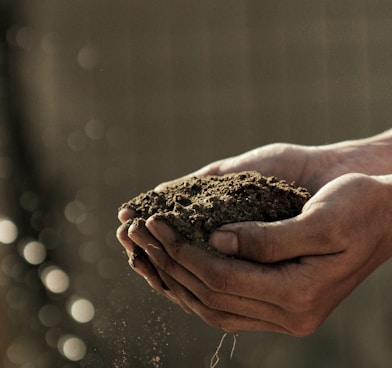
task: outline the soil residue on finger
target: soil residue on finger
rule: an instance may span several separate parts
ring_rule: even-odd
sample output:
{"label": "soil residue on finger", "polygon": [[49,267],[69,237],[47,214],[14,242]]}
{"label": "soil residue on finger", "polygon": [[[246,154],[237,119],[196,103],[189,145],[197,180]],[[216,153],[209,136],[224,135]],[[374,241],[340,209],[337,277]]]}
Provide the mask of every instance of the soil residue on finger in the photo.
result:
{"label": "soil residue on finger", "polygon": [[171,225],[187,242],[197,245],[207,245],[210,234],[220,226],[229,223],[249,221],[260,221],[269,222],[286,219],[298,215],[306,202],[310,198],[310,194],[305,188],[299,187],[273,177],[264,177],[260,173],[251,171],[220,176],[191,177],[174,181],[168,184],[158,192],[153,190],[141,194],[120,206],[133,209],[136,213],[135,222],[153,215]]}

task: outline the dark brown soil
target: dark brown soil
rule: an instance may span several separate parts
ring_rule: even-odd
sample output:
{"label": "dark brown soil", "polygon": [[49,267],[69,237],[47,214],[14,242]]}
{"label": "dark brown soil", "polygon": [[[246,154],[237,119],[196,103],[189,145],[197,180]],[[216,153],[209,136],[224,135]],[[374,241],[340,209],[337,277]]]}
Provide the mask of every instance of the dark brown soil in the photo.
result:
{"label": "dark brown soil", "polygon": [[168,184],[161,192],[150,191],[141,194],[123,205],[136,211],[136,221],[147,218],[155,214],[178,231],[185,240],[193,244],[207,244],[209,236],[215,229],[224,224],[236,222],[251,221],[259,221],[270,222],[297,216],[306,202],[311,196],[306,189],[279,180],[274,177],[265,177],[256,172],[250,171],[236,174],[229,174],[222,176],[192,177],[185,180],[178,180]]}

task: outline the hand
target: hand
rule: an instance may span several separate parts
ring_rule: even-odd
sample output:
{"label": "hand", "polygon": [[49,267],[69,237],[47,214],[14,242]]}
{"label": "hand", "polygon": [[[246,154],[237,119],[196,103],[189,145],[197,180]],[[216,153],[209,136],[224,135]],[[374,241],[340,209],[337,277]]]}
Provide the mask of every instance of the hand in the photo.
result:
{"label": "hand", "polygon": [[[164,285],[162,283],[154,267],[144,253],[139,251],[140,249],[132,240],[128,235],[128,230],[135,216],[135,212],[129,209],[126,208],[119,210],[118,217],[121,224],[118,228],[116,235],[127,254],[129,258],[129,265],[133,270],[142,276],[148,275],[148,281],[151,287],[163,294]],[[144,223],[142,222],[137,226],[133,224],[133,228],[137,227],[140,233],[144,234],[145,238],[149,239],[149,233],[145,231]]]}
{"label": "hand", "polygon": [[[164,295],[173,302],[179,305],[188,313],[192,314],[193,312],[172,293],[164,283],[156,269],[144,252],[138,245],[139,241],[138,239],[142,238],[147,244],[156,241],[145,227],[145,221],[134,223],[132,221],[135,216],[135,212],[129,209],[124,208],[119,211],[118,216],[121,225],[118,227],[116,235],[118,240],[125,250],[129,258],[129,264],[132,269],[146,280],[151,287],[160,294]],[[137,234],[133,238],[137,240],[137,244],[127,233]]]}
{"label": "hand", "polygon": [[305,206],[301,215],[291,219],[270,223],[249,222],[226,225],[212,235],[211,245],[228,256],[219,255],[180,241],[176,233],[162,222],[150,218],[145,225],[149,232],[142,233],[136,229],[131,230],[129,237],[145,250],[159,275],[182,306],[199,316],[209,324],[229,331],[248,330],[265,330],[303,336],[314,332],[340,302],[365,278],[384,261],[392,256],[391,211],[391,177],[388,183],[382,178],[356,174],[350,174],[341,177],[324,186]]}
{"label": "hand", "polygon": [[[323,168],[326,168],[333,159],[334,153],[315,147],[310,147],[281,143],[269,145],[250,151],[238,156],[218,161],[208,165],[197,171],[175,180],[161,184],[153,190],[159,191],[169,184],[182,180],[189,176],[220,175],[227,173],[238,172],[246,170],[255,170],[260,172],[266,176],[274,175],[280,178],[284,178],[288,181],[302,182],[304,187],[311,186],[312,177],[314,182],[320,181],[322,175],[317,173]],[[129,263],[132,269],[147,280],[156,291],[167,296],[170,292],[164,290],[162,282],[154,267],[144,253],[138,252],[138,248],[132,239],[128,236],[128,232],[131,233],[144,234],[147,240],[151,235],[145,228],[143,224],[139,224],[138,228],[130,225],[136,213],[129,209],[121,209],[117,215],[121,223],[117,230],[117,238],[126,251],[129,258]],[[303,174],[306,166],[313,166],[313,176],[306,175],[311,179],[303,178]],[[170,295],[171,299],[175,297]],[[176,302],[180,304],[178,300]]]}
{"label": "hand", "polygon": [[[189,175],[220,175],[231,172],[236,172],[244,170],[256,170],[267,176],[272,175],[294,182],[307,188],[314,193],[327,183],[341,175],[352,172],[364,173],[370,175],[379,175],[390,172],[391,138],[391,130],[380,135],[362,140],[345,142],[319,147],[309,147],[279,143],[269,145],[248,152],[238,156],[215,162]],[[120,210],[119,218],[122,223],[117,232],[117,236],[121,243],[127,250],[133,269],[145,278],[155,290],[165,295],[188,311],[193,312],[172,291],[166,290],[167,286],[162,280],[162,270],[156,269],[144,253],[135,252],[136,248],[135,241],[138,245],[147,244],[149,240],[157,241],[144,225],[137,227],[131,226],[126,222],[134,216],[131,210]],[[171,239],[169,235],[174,239],[176,234],[162,224],[157,224],[162,227],[161,232]],[[219,247],[219,237],[212,242]],[[153,228],[154,221],[150,221],[146,224]],[[167,183],[164,183],[155,190],[162,188]],[[312,199],[310,203],[314,203],[317,199]],[[251,326],[256,327],[251,320]],[[319,193],[314,197],[319,198]]]}
{"label": "hand", "polygon": [[190,176],[220,175],[248,170],[255,170],[266,176],[274,176],[307,188],[313,194],[331,180],[348,173],[361,173],[369,175],[381,175],[392,172],[390,159],[392,152],[391,137],[392,131],[363,140],[347,141],[321,146],[306,146],[284,143],[276,143],[263,146],[236,156],[214,162],[196,171],[174,181],[163,183],[155,188],[158,192],[169,183],[181,180]]}
{"label": "hand", "polygon": [[[313,147],[282,143],[274,143],[244,153],[240,155],[220,160],[207,165],[200,169],[176,180],[163,183],[157,186],[155,190],[160,191],[166,186],[176,181],[183,180],[190,176],[223,175],[229,173],[234,173],[249,170],[259,171],[263,176],[274,176],[304,187],[313,192],[317,190],[331,178],[330,169],[340,159],[335,151],[327,149],[324,147]],[[334,173],[333,178],[344,173],[344,166],[338,172]]]}

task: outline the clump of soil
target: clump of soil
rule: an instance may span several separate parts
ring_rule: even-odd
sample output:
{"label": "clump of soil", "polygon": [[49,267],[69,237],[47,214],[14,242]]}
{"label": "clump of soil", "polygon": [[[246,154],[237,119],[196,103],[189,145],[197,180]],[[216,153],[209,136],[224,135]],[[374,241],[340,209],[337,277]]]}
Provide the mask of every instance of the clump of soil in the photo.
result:
{"label": "clump of soil", "polygon": [[305,189],[286,182],[273,177],[265,177],[253,170],[244,172],[219,176],[192,177],[172,182],[158,192],[151,190],[132,199],[121,206],[133,209],[136,213],[135,221],[139,221],[155,215],[169,224],[188,242],[199,245],[206,245],[210,234],[217,228],[224,224],[236,222],[251,221],[260,221],[269,222],[286,219],[298,215],[306,202],[310,197],[309,192]]}

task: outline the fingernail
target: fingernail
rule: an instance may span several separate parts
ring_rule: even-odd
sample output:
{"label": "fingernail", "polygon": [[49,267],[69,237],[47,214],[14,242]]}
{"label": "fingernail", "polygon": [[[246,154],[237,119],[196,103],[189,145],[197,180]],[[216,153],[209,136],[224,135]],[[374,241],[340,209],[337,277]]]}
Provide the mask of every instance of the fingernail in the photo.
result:
{"label": "fingernail", "polygon": [[128,253],[129,260],[128,261],[128,262],[132,269],[135,269],[136,268],[135,263],[135,261],[138,255],[137,256],[136,252],[132,252]]}
{"label": "fingernail", "polygon": [[132,269],[134,269],[136,268],[135,263],[136,258],[140,257],[143,253],[143,250],[139,247],[134,247],[136,248],[132,251],[126,250],[127,254],[129,259],[128,262]]}
{"label": "fingernail", "polygon": [[236,233],[229,231],[217,230],[211,235],[210,240],[210,245],[217,250],[222,253],[228,255],[236,255],[238,252],[238,238]]}
{"label": "fingernail", "polygon": [[126,207],[121,207],[118,212],[118,218],[122,224],[123,223],[126,222],[132,215],[132,211]]}

